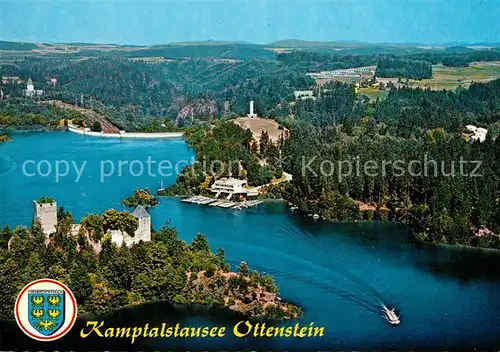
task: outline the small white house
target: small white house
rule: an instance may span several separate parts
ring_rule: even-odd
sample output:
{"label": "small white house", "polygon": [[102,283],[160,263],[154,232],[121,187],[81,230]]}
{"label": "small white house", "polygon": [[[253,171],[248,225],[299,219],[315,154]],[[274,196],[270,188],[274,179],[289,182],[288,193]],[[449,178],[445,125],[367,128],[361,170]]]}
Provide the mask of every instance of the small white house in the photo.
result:
{"label": "small white house", "polygon": [[472,133],[476,132],[477,128],[476,126],[472,125],[466,125],[465,128],[468,132],[472,132]]}
{"label": "small white house", "polygon": [[486,135],[487,137],[488,130],[484,128],[477,128],[473,136],[471,136],[471,139],[475,140],[479,140],[480,142],[484,142],[486,139]]}
{"label": "small white house", "polygon": [[473,126],[475,125],[466,125],[465,128],[468,132],[472,133],[471,137],[469,138],[473,141],[475,141],[484,142],[486,139],[486,135],[487,137],[488,130],[484,128]]}

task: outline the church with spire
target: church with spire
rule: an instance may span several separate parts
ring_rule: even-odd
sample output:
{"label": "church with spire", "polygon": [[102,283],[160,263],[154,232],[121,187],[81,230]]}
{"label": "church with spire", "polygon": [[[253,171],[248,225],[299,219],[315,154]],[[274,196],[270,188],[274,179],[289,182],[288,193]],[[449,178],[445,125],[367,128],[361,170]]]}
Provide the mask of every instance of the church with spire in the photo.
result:
{"label": "church with spire", "polygon": [[43,94],[43,90],[37,89],[35,89],[32,79],[30,77],[27,82],[27,86],[25,91],[25,95],[28,97],[32,98]]}

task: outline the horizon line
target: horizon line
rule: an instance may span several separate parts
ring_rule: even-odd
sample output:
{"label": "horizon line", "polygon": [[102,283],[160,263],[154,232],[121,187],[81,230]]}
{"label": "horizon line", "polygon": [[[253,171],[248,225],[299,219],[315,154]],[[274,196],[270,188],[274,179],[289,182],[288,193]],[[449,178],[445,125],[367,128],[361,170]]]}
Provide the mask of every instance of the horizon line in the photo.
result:
{"label": "horizon line", "polygon": [[463,41],[429,42],[375,42],[355,40],[347,40],[343,39],[333,40],[320,40],[308,39],[287,38],[275,40],[267,43],[252,42],[241,40],[227,40],[211,39],[193,40],[166,42],[150,44],[135,44],[131,43],[78,41],[57,42],[39,41],[30,41],[16,40],[0,39],[0,42],[6,42],[26,44],[34,44],[41,45],[45,44],[52,45],[74,45],[78,44],[83,45],[101,45],[124,46],[151,47],[165,45],[201,44],[208,43],[233,44],[241,44],[267,46],[280,42],[287,41],[294,41],[298,42],[323,44],[327,45],[342,44],[346,44],[383,45],[396,45],[419,46],[500,46],[500,42],[478,41],[471,42]]}

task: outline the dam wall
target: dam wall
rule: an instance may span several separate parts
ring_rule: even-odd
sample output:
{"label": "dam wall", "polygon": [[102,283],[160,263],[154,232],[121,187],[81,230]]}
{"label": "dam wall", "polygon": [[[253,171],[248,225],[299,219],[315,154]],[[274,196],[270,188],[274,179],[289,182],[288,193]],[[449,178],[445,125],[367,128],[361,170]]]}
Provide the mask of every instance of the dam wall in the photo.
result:
{"label": "dam wall", "polygon": [[71,132],[83,135],[95,137],[114,138],[136,138],[147,139],[170,138],[181,138],[184,134],[184,132],[158,132],[158,133],[130,132],[120,131],[120,133],[114,133],[94,132],[87,128],[84,129],[73,126],[68,126],[68,130]]}

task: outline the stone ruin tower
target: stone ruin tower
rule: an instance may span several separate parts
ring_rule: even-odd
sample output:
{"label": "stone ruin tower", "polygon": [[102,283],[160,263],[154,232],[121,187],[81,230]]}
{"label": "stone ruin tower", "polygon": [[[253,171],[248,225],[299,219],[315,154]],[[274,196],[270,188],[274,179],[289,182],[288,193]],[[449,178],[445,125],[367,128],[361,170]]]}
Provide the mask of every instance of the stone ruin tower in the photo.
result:
{"label": "stone ruin tower", "polygon": [[[113,230],[109,232],[111,235],[111,241],[119,246],[121,246],[124,242],[127,247],[140,241],[148,242],[151,241],[151,217],[143,206],[137,206],[132,215],[138,220],[138,227],[133,236],[130,236],[125,232],[118,230]],[[55,200],[45,199],[41,199],[37,201],[33,201],[34,205],[34,221],[40,223],[43,233],[46,235],[56,232],[57,220],[57,204]]]}
{"label": "stone ruin tower", "polygon": [[55,200],[50,201],[52,202],[47,202],[39,200],[40,201],[34,201],[34,218],[35,224],[38,220],[40,222],[43,233],[47,235],[55,232],[57,224],[57,204]]}
{"label": "stone ruin tower", "polygon": [[133,214],[136,218],[138,222],[138,228],[135,233],[135,238],[137,242],[141,240],[145,242],[151,241],[151,218],[149,214],[144,207],[139,205],[134,211]]}
{"label": "stone ruin tower", "polygon": [[124,242],[127,247],[141,241],[147,242],[151,241],[151,218],[149,214],[144,207],[139,205],[134,209],[133,216],[138,220],[138,227],[133,236],[129,236],[126,232],[115,230],[110,231],[111,237],[111,241],[119,246],[121,246]]}

